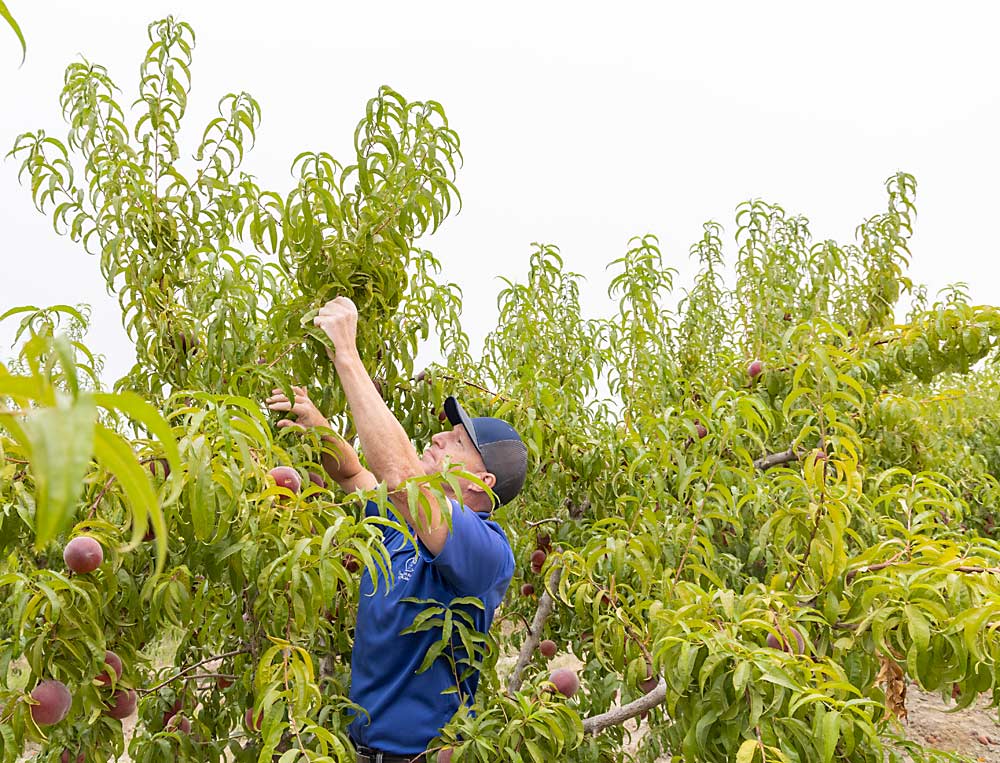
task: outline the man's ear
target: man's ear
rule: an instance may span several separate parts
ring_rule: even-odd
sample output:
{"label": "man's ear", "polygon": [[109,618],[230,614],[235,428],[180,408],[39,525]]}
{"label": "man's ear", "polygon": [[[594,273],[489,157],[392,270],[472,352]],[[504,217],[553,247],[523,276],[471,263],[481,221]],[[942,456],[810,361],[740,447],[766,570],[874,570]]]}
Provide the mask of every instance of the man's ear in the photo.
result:
{"label": "man's ear", "polygon": [[[496,483],[496,478],[494,474],[485,471],[483,472],[474,473],[476,477],[487,485],[492,489]],[[480,493],[484,493],[485,491],[478,484],[470,482],[468,486],[468,490]]]}

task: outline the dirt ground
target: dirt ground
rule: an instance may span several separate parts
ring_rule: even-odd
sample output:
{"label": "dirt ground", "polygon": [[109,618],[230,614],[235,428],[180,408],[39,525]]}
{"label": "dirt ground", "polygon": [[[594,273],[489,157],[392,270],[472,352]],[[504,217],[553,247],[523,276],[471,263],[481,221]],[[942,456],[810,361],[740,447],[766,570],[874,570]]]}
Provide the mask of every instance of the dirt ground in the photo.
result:
{"label": "dirt ground", "polygon": [[922,692],[911,686],[908,691],[907,701],[908,719],[904,727],[907,738],[925,746],[949,752],[954,752],[985,763],[1000,763],[1000,726],[997,722],[998,710],[989,710],[984,696],[977,705],[958,712],[948,712],[955,707],[952,702],[945,703],[940,696]]}

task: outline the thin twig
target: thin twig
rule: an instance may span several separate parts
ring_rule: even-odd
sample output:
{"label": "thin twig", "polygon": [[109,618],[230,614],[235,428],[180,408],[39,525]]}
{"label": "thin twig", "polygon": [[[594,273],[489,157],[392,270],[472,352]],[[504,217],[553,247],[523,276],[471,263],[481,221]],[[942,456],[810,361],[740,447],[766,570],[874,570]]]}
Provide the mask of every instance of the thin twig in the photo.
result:
{"label": "thin twig", "polygon": [[100,502],[103,498],[112,484],[114,483],[116,478],[113,474],[108,479],[99,493],[91,505],[88,515],[88,519],[92,519]]}
{"label": "thin twig", "polygon": [[[88,519],[92,519],[100,502],[103,498],[112,484],[116,481],[116,477],[113,473],[107,481],[93,502],[88,513]],[[138,464],[143,465],[158,460],[157,457],[147,457],[140,460]]]}
{"label": "thin twig", "polygon": [[219,660],[238,655],[249,653],[250,649],[247,647],[241,649],[235,650],[222,654],[209,657],[186,667],[174,675],[149,689],[139,689],[139,694],[146,695],[156,691],[170,683],[178,679],[198,667],[202,665],[215,660]]}
{"label": "thin twig", "polygon": [[812,546],[816,538],[822,515],[822,510],[824,505],[825,492],[821,497],[821,501],[816,507],[816,513],[810,537],[802,560],[795,575],[787,587],[789,591],[793,591],[797,583],[802,577],[810,556]]}
{"label": "thin twig", "polygon": [[882,570],[894,564],[905,552],[907,548],[904,548],[887,561],[875,564],[849,571],[846,576],[846,582],[850,583],[858,574]]}
{"label": "thin twig", "polygon": [[[299,750],[305,751],[307,749],[300,735],[298,725],[295,721],[291,705],[288,710],[289,723],[292,731],[295,736],[299,746]],[[283,676],[286,692],[291,695],[291,688],[289,682],[289,659],[286,653],[283,657]],[[305,757],[309,758],[308,753]]]}
{"label": "thin twig", "polygon": [[456,382],[475,389],[499,399],[506,401],[510,401],[511,399],[505,395],[495,392],[475,383],[449,374],[442,373],[438,374],[441,378],[449,381]]}
{"label": "thin twig", "polygon": [[1000,567],[961,566],[953,568],[957,572],[976,574],[974,573],[987,573],[1000,575]]}
{"label": "thin twig", "polygon": [[281,353],[270,363],[266,365],[266,369],[270,369],[282,359],[299,346],[300,344],[296,343],[289,346],[285,351]]}
{"label": "thin twig", "polygon": [[217,679],[221,678],[235,681],[238,677],[230,674],[216,673],[200,673],[196,675],[185,676],[182,680],[197,680],[213,678]]}
{"label": "thin twig", "polygon": [[526,522],[526,527],[533,528],[547,523],[558,522],[562,521],[560,517],[551,517],[533,522]]}

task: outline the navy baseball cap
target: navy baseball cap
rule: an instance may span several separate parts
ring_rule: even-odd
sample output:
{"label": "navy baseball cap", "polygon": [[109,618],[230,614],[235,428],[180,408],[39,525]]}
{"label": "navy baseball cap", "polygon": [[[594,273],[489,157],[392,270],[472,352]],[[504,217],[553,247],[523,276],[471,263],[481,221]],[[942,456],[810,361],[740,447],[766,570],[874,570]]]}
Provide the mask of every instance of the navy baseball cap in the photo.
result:
{"label": "navy baseball cap", "polygon": [[512,500],[521,490],[525,481],[527,464],[527,448],[517,432],[506,422],[500,419],[488,417],[471,418],[454,397],[450,396],[444,401],[444,408],[447,418],[453,426],[460,424],[464,426],[480,455],[487,470],[497,478],[493,488],[498,504],[503,505]]}

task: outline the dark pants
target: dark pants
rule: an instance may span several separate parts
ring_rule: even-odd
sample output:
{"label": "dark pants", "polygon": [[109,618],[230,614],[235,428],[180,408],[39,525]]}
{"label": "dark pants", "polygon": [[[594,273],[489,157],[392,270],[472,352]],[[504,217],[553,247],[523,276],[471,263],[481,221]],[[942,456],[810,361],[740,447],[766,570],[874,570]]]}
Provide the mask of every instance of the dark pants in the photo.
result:
{"label": "dark pants", "polygon": [[410,763],[415,760],[423,763],[426,759],[422,753],[416,753],[412,755],[397,755],[366,747],[355,744],[357,763]]}

